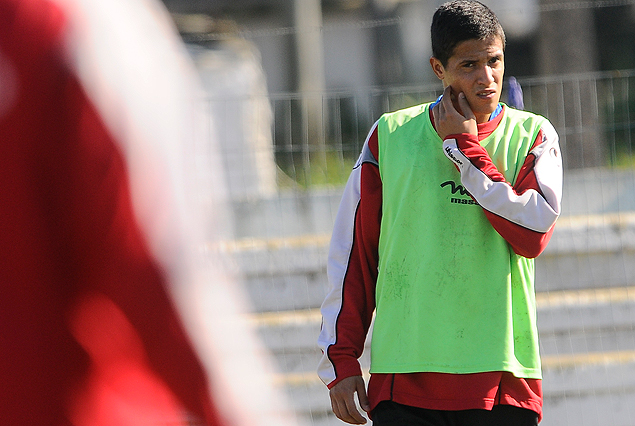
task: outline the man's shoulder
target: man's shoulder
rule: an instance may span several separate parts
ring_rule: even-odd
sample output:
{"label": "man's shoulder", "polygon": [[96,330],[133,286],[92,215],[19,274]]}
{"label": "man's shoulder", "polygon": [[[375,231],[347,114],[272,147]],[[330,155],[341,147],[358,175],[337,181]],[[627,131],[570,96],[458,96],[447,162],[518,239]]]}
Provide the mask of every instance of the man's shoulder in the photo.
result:
{"label": "man's shoulder", "polygon": [[428,109],[431,103],[424,103],[391,112],[384,113],[379,120],[379,125],[386,124],[392,128],[404,125],[414,120],[424,119],[428,119]]}
{"label": "man's shoulder", "polygon": [[508,116],[513,117],[520,121],[526,121],[530,120],[538,122],[548,122],[548,119],[543,116],[539,114],[524,110],[519,110],[505,105],[506,112]]}
{"label": "man's shoulder", "polygon": [[557,131],[549,119],[539,114],[527,111],[514,109],[515,108],[506,107],[506,114],[509,119],[514,120],[509,124],[514,125],[519,125],[526,129],[531,134],[537,134],[540,130],[543,135],[549,139],[557,140],[558,138]]}
{"label": "man's shoulder", "polygon": [[393,111],[384,113],[381,117],[409,116],[417,116],[421,114],[426,111],[431,103],[423,103]]}

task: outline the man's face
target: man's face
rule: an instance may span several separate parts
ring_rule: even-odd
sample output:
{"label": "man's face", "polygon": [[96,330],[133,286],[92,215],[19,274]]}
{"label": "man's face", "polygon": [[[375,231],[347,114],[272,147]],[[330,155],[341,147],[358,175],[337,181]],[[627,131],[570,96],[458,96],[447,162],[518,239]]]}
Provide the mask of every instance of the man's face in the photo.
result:
{"label": "man's face", "polygon": [[504,70],[503,41],[498,37],[494,36],[483,40],[472,39],[461,42],[456,47],[453,54],[449,59],[445,67],[434,57],[430,60],[434,73],[443,81],[444,87],[451,86],[453,102],[459,112],[456,96],[462,91],[465,95],[467,100],[477,119],[478,123],[486,122],[491,114],[496,108],[500,100]]}

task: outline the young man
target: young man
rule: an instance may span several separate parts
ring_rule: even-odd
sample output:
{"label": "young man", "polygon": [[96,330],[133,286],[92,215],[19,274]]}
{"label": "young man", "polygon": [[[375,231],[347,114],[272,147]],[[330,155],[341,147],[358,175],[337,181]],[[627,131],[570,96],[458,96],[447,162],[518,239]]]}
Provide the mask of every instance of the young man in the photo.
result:
{"label": "young man", "polygon": [[[337,217],[329,254],[328,272],[331,288],[322,308],[323,324],[319,342],[324,352],[318,372],[329,388],[333,412],[343,421],[357,425],[367,422],[355,406],[354,394],[376,425],[536,425],[542,416],[541,372],[535,319],[534,258],[544,250],[559,215],[562,186],[562,166],[557,134],[546,118],[509,108],[499,102],[503,83],[505,35],[495,15],[480,2],[459,0],[443,4],[434,15],[432,26],[433,56],[429,63],[446,90],[438,101],[383,115],[373,127],[347,185]],[[376,317],[372,336],[371,375],[367,394],[358,361],[374,312]]]}

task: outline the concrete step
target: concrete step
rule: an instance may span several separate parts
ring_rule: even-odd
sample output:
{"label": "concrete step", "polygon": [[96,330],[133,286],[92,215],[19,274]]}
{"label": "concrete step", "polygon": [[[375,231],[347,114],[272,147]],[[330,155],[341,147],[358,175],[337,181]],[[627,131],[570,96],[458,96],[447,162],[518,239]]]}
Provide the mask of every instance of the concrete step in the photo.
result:
{"label": "concrete step", "polygon": [[635,211],[635,174],[633,170],[623,169],[619,170],[597,169],[582,169],[578,170],[566,170],[564,174],[563,197],[562,203],[564,216],[596,215],[631,211]]}
{"label": "concrete step", "polygon": [[540,426],[630,426],[635,424],[635,407],[633,403],[635,399],[635,358],[629,362],[612,362],[579,364],[574,367],[554,369],[550,369],[544,372],[543,379],[544,405],[544,418]]}
{"label": "concrete step", "polygon": [[[538,318],[544,378],[543,382],[545,418],[543,425],[602,425],[606,424],[627,425],[632,419],[629,407],[635,397],[635,286],[626,288],[598,289],[541,293],[537,294]],[[328,425],[342,425],[331,413],[327,388],[318,380],[315,370],[321,354],[316,344],[321,318],[318,309],[260,314],[254,318],[261,336],[273,353],[280,369],[280,377],[298,414],[311,424]],[[366,372],[369,365],[369,351],[366,350],[361,361]],[[612,423],[588,422],[598,418],[614,419]],[[550,419],[558,419],[556,423],[549,423]],[[562,423],[562,419],[568,419],[568,423]]]}
{"label": "concrete step", "polygon": [[333,188],[333,189],[302,191],[281,191],[277,196],[261,199],[250,199],[232,202],[232,210],[234,221],[234,234],[236,239],[251,238],[266,239],[311,234],[326,234],[330,233],[340,204],[343,188]]}
{"label": "concrete step", "polygon": [[572,217],[564,217],[559,220],[551,240],[546,250],[536,261],[536,291],[542,291],[608,287],[622,287],[635,285],[635,213],[628,213]]}
{"label": "concrete step", "polygon": [[[541,342],[545,350],[544,355],[597,351],[629,350],[635,348],[635,287],[622,287],[550,292],[537,294],[537,321]],[[321,316],[318,308],[314,309],[264,313],[255,316],[254,320],[267,347],[276,352],[281,352],[291,348],[306,351],[317,350],[316,340],[320,330]]]}
{"label": "concrete step", "polygon": [[[633,424],[634,408],[632,404],[635,399],[635,360],[630,353],[630,362],[621,362],[616,359],[599,362],[581,362],[574,366],[546,369],[543,375],[544,409],[544,419],[541,425],[562,426],[593,425],[597,426],[612,425],[629,426]],[[307,380],[289,384],[287,388],[290,401],[299,415],[315,424],[343,424],[331,414],[330,401],[327,388],[319,382]]]}
{"label": "concrete step", "polygon": [[270,239],[247,238],[223,243],[222,250],[228,254],[233,263],[233,269],[238,279],[246,290],[250,298],[255,312],[275,312],[319,307],[324,299],[328,286],[326,271],[330,235],[322,234]]}
{"label": "concrete step", "polygon": [[[550,244],[545,251],[536,261],[536,290],[540,292],[634,286],[635,282],[635,213],[561,218],[555,231]],[[299,236],[263,239],[248,238],[224,243],[224,250],[230,254],[237,274],[251,298],[256,312],[261,312],[316,308],[320,306],[328,289],[326,270],[330,234],[316,234]]]}
{"label": "concrete step", "polygon": [[[574,364],[566,363],[546,369],[543,374],[544,410],[544,419],[541,425],[554,426],[569,426],[588,425],[601,426],[608,425],[631,426],[635,414],[633,404],[635,400],[635,357],[632,352],[621,356],[614,354],[603,359],[589,359],[583,356]],[[305,377],[305,380],[287,381],[287,389],[289,398],[297,414],[307,420],[310,424],[343,425],[331,412],[328,389],[320,382]]]}
{"label": "concrete step", "polygon": [[[236,239],[251,238],[266,239],[311,234],[330,234],[339,206],[343,188],[326,189],[306,191],[295,190],[283,191],[269,198],[237,200],[232,203],[232,216],[234,220],[234,235]],[[562,210],[562,217],[612,214],[622,212],[635,212],[635,173],[631,170],[586,169],[582,170],[567,170],[564,175]]]}
{"label": "concrete step", "polygon": [[327,284],[326,270],[320,271],[307,271],[303,273],[285,273],[247,277],[243,277],[247,291],[256,312],[271,312],[308,309],[320,306],[326,295]]}
{"label": "concrete step", "polygon": [[589,290],[567,291],[548,293],[538,293],[537,298],[537,317],[542,357],[566,357],[579,353],[613,352],[635,350],[635,287],[609,288],[602,288]]}

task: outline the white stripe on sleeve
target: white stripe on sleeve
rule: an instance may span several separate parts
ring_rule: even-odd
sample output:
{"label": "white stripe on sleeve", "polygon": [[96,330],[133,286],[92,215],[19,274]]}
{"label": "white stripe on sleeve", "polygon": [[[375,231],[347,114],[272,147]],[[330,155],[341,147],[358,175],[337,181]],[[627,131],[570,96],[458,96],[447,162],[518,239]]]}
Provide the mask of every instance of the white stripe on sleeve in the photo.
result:
{"label": "white stripe on sleeve", "polygon": [[452,160],[460,170],[462,184],[480,205],[485,209],[516,224],[537,232],[544,233],[548,232],[556,221],[560,214],[562,189],[562,164],[557,135],[551,124],[546,123],[543,129],[544,141],[530,152],[536,156],[534,171],[542,194],[533,188],[517,195],[509,183],[505,182],[494,182],[482,171],[471,163],[458,147],[456,139],[448,139],[444,141],[443,148],[446,156]]}

